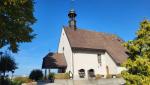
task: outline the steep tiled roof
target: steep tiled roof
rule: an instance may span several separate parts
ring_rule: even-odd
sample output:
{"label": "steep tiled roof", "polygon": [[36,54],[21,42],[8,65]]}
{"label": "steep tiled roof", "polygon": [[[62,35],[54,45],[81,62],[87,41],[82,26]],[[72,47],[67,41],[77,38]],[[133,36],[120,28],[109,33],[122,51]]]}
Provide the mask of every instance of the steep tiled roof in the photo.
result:
{"label": "steep tiled roof", "polygon": [[43,59],[42,69],[43,68],[66,68],[67,66],[67,65],[64,55],[61,53],[48,53],[48,55],[46,55]]}
{"label": "steep tiled roof", "polygon": [[117,64],[121,64],[122,63],[127,59],[128,55],[127,56],[126,51],[125,47],[122,46],[121,43],[122,45],[122,40],[116,37],[109,34],[98,32],[89,31],[85,30],[79,29],[74,30],[74,29],[68,27],[64,27],[65,32],[68,38],[70,44],[72,48],[81,48],[94,49],[98,50],[99,49],[106,50],[108,53]]}

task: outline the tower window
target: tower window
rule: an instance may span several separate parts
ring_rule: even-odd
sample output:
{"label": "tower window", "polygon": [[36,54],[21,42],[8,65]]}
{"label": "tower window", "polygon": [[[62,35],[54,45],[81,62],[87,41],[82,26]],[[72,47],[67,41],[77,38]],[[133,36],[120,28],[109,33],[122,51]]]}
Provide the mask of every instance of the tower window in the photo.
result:
{"label": "tower window", "polygon": [[101,63],[101,54],[99,54],[97,55],[98,59],[98,62],[101,66],[102,61]]}

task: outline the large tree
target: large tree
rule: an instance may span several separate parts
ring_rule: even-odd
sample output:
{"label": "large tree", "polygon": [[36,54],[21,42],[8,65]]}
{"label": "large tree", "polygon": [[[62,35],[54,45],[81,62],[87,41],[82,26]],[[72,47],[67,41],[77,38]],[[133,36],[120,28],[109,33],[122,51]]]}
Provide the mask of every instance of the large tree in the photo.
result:
{"label": "large tree", "polygon": [[34,24],[36,20],[33,14],[34,9],[33,4],[34,4],[33,0],[0,0],[0,48],[5,47],[3,46],[8,46],[9,50],[10,50],[15,53],[16,52],[19,50],[19,44],[22,43],[27,42],[31,42],[32,40],[35,36],[36,35],[32,33],[33,31],[32,27],[30,26]]}
{"label": "large tree", "polygon": [[127,48],[128,49],[129,59],[123,64],[127,69],[127,71],[122,72],[122,74],[124,78],[127,82],[127,85],[150,85],[150,21],[146,20],[144,20],[140,25],[140,29],[138,30],[136,34],[137,36],[134,40],[128,41],[128,42],[124,44]]}

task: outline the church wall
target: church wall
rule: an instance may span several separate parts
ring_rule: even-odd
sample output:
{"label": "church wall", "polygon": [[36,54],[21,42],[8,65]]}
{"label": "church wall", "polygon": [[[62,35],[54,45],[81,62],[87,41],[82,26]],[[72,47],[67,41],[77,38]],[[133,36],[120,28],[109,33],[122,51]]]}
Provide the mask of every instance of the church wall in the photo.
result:
{"label": "church wall", "polygon": [[103,73],[103,72],[102,68],[98,62],[97,55],[98,54],[90,53],[85,53],[79,52],[77,53],[73,53],[74,67],[74,79],[81,79],[83,78],[79,78],[79,73],[78,73],[80,69],[84,69],[85,71],[85,78],[82,79],[88,79],[88,70],[93,69],[94,69],[95,74],[99,74]]}
{"label": "church wall", "polygon": [[66,72],[67,72],[71,71],[73,74],[72,67],[72,51],[68,40],[65,32],[63,28],[62,31],[61,36],[58,49],[58,53],[64,53],[65,59],[66,57],[67,67]]}
{"label": "church wall", "polygon": [[107,65],[109,69],[109,74],[115,75],[116,74],[120,74],[122,72],[120,71],[126,70],[125,67],[121,67],[116,64],[111,57],[106,51],[104,55],[105,57],[103,58],[105,58],[104,62],[105,60],[104,64],[105,62],[104,66],[106,67]]}
{"label": "church wall", "polygon": [[107,66],[108,66],[108,70],[109,72],[108,73],[111,74],[117,74],[117,65],[116,64],[111,57],[106,51],[104,55],[105,57],[104,56],[104,61],[105,61],[103,66],[104,66],[106,70],[106,75],[107,73]]}
{"label": "church wall", "polygon": [[[69,43],[68,39],[64,30],[63,28],[62,31],[61,36],[58,49],[58,53],[64,53],[64,55],[66,59],[67,63],[67,67],[66,72],[72,71],[70,72],[74,73],[74,79],[82,79],[78,77],[80,76],[79,75],[78,70],[83,69],[85,70],[85,73],[86,75],[84,79],[88,79],[88,72],[86,72],[90,69],[94,69],[96,75],[97,74],[104,75],[105,78],[107,74],[107,70],[106,66],[108,66],[109,72],[109,74],[119,74],[122,70],[126,69],[124,67],[120,67],[116,65],[116,64],[112,59],[110,55],[106,52],[102,52],[94,53],[86,51],[81,51],[72,53],[72,50]],[[98,63],[98,59],[97,54],[102,54],[101,57],[101,62],[102,60],[101,64]]]}
{"label": "church wall", "polygon": [[121,74],[121,70],[122,71],[127,69],[124,67],[118,67],[117,70],[117,74]]}
{"label": "church wall", "polygon": [[[74,67],[74,79],[88,79],[88,70],[90,69],[94,69],[95,73],[95,75],[98,74],[103,75],[105,78],[107,74],[107,70],[106,66],[108,66],[109,72],[109,74],[116,75],[114,74],[118,74],[123,70],[125,69],[122,67],[117,66],[116,64],[112,59],[107,52],[103,53],[95,53],[79,52],[75,52],[73,53]],[[84,69],[85,71],[85,78],[80,78],[79,75],[79,71],[80,69]],[[98,56],[97,54],[101,54],[101,64],[98,63],[98,59],[97,55]]]}

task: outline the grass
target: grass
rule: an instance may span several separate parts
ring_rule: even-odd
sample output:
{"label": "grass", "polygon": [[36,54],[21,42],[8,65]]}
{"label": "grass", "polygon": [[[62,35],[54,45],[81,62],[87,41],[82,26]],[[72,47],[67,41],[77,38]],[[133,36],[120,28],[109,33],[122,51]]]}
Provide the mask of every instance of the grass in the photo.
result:
{"label": "grass", "polygon": [[69,79],[70,77],[69,78],[69,73],[57,73],[59,74],[55,74],[55,79]]}

